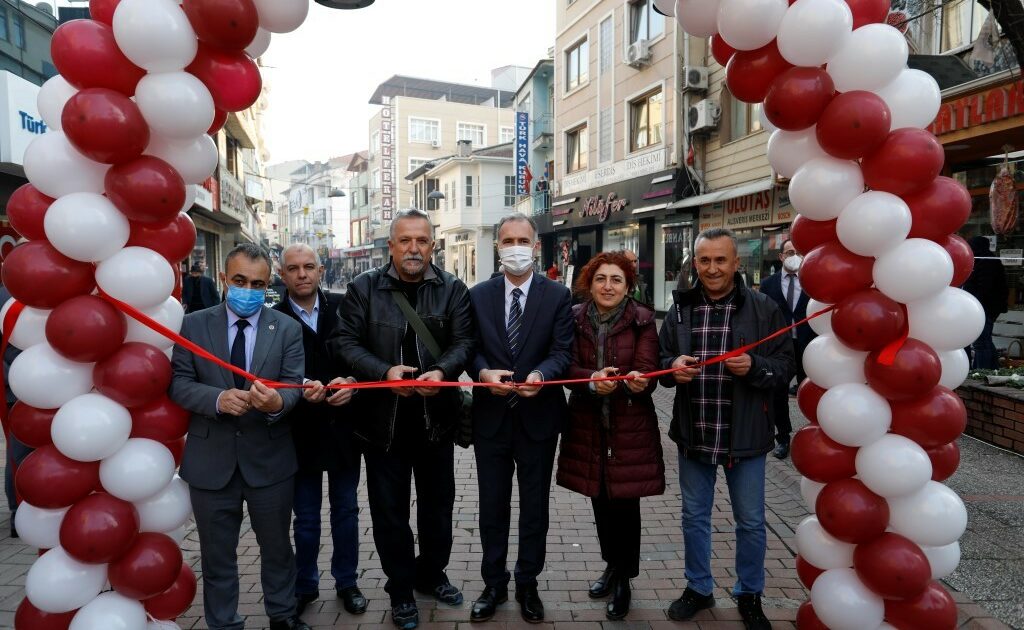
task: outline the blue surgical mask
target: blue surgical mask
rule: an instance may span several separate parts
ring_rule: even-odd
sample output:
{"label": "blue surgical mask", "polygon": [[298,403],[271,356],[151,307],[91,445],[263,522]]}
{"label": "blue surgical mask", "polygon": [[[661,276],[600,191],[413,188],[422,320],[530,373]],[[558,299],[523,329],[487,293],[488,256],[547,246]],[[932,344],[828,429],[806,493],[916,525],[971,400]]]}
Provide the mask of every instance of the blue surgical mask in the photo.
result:
{"label": "blue surgical mask", "polygon": [[242,318],[247,318],[257,313],[264,304],[265,298],[265,289],[250,289],[233,286],[229,286],[227,293],[227,303],[229,308],[237,315]]}

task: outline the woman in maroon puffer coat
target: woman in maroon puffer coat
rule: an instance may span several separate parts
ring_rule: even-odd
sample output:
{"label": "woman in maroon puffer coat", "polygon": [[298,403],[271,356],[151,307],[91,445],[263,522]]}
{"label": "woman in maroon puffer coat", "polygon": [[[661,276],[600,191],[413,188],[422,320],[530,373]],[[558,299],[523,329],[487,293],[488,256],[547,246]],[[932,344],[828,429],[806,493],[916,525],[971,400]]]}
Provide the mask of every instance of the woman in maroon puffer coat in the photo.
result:
{"label": "woman in maroon puffer coat", "polygon": [[575,330],[572,361],[567,378],[578,379],[615,375],[633,375],[636,380],[594,383],[570,386],[570,422],[561,442],[557,476],[558,485],[591,497],[603,557],[608,567],[588,591],[592,598],[614,595],[606,607],[609,619],[622,619],[629,610],[631,596],[629,579],[638,575],[641,530],[640,497],[663,494],[665,483],[659,425],[651,394],[657,385],[656,379],[642,379],[639,375],[657,370],[659,352],[654,310],[628,297],[638,281],[634,267],[620,251],[598,254],[581,271],[575,289],[586,300],[574,308]]}

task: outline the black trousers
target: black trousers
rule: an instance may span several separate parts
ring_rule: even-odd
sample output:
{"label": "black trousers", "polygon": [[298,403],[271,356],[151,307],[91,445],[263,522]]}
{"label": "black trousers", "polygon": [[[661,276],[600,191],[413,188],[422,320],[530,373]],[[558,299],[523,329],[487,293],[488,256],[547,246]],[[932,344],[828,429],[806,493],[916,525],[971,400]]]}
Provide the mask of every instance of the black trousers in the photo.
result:
{"label": "black trousers", "polygon": [[631,578],[639,575],[641,529],[640,498],[608,498],[606,489],[602,486],[601,495],[591,498],[603,560],[620,574]]}
{"label": "black trousers", "polygon": [[[773,404],[775,431],[775,439],[778,444],[789,444],[792,428],[789,403],[789,381],[779,385],[773,390]],[[804,346],[794,339],[797,386],[807,377],[803,368],[802,361]]]}
{"label": "black trousers", "polygon": [[478,474],[480,534],[483,551],[481,573],[486,586],[505,587],[512,577],[507,569],[508,542],[510,530],[513,474],[518,480],[520,507],[520,517],[518,525],[519,554],[514,571],[516,585],[534,586],[544,566],[549,518],[550,485],[558,436],[536,442],[526,434],[516,413],[507,413],[498,432],[494,437],[475,439],[474,446]]}
{"label": "black trousers", "polygon": [[[431,590],[447,580],[445,570],[448,564],[453,543],[452,522],[455,495],[453,442],[434,443],[423,440],[416,447],[399,448],[388,451],[369,445],[364,447],[368,496],[371,513],[373,538],[385,574],[388,578],[385,589],[389,593],[392,605],[415,602],[414,590],[417,586]],[[411,482],[414,476],[416,485],[419,552],[417,557],[410,521]]]}

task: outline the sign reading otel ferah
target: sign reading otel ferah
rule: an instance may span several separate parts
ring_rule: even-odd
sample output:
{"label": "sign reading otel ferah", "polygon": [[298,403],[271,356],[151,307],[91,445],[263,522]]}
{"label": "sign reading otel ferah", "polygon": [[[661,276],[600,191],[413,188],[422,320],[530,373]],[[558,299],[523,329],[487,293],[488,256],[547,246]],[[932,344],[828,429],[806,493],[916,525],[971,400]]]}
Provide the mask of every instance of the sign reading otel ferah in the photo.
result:
{"label": "sign reading otel ferah", "polygon": [[393,105],[389,96],[384,96],[382,100],[384,105],[381,114],[380,140],[381,144],[381,205],[383,221],[389,221],[393,218],[394,200],[393,186],[394,182],[394,171],[393,167],[394,153],[394,128]]}

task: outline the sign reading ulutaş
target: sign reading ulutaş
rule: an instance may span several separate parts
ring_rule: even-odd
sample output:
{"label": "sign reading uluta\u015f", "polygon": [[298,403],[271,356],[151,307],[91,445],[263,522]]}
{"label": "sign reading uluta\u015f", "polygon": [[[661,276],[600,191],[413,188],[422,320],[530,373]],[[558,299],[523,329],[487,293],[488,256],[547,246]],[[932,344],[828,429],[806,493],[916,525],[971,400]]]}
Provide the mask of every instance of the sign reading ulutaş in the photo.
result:
{"label": "sign reading uluta\u015f", "polygon": [[516,183],[516,195],[526,195],[530,193],[527,174],[529,165],[529,116],[528,112],[516,112],[515,145]]}
{"label": "sign reading uluta\u015f", "polygon": [[7,71],[0,71],[0,91],[3,95],[0,99],[0,114],[6,122],[0,126],[0,163],[22,165],[25,150],[34,138],[49,131],[38,112],[36,102],[40,87]]}

